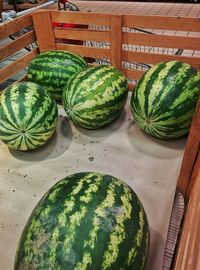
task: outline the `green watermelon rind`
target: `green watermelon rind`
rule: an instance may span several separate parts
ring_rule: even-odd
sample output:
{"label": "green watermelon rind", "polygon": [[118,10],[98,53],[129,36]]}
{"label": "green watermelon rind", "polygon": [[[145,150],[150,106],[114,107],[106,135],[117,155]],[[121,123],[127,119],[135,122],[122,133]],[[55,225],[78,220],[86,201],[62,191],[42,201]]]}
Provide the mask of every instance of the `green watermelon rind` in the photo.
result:
{"label": "green watermelon rind", "polygon": [[38,148],[47,142],[54,132],[55,131],[58,117],[58,109],[54,99],[44,88],[37,84],[30,82],[18,82],[4,90],[1,96],[0,117],[0,139],[10,148],[23,151],[26,151]]}
{"label": "green watermelon rind", "polygon": [[27,78],[28,80],[42,85],[53,95],[55,99],[60,101],[62,98],[62,91],[69,78],[74,74],[88,67],[87,63],[83,57],[77,54],[68,51],[56,50],[44,52],[37,56],[33,59],[28,67],[27,72]]}
{"label": "green watermelon rind", "polygon": [[200,94],[200,72],[188,64],[178,61],[169,61],[165,62],[159,63],[150,68],[141,78],[133,91],[131,99],[131,109],[134,119],[140,128],[147,133],[155,137],[162,139],[173,139],[178,138],[187,134],[189,130],[195,109],[198,98]]}
{"label": "green watermelon rind", "polygon": [[15,270],[35,269],[74,270],[103,270],[107,269],[112,270],[117,269],[126,270],[130,270],[134,269],[141,270],[145,269],[147,259],[149,250],[149,227],[147,217],[143,207],[135,192],[126,184],[112,176],[91,172],[84,172],[68,176],[56,183],[42,198],[36,206],[31,215],[23,231],[16,254],[15,263]]}
{"label": "green watermelon rind", "polygon": [[77,125],[87,129],[96,129],[105,126],[109,124],[119,117],[123,110],[128,95],[127,80],[125,76],[118,70],[112,66],[97,66],[93,67],[90,67],[72,76],[69,80],[63,91],[62,103],[67,114],[70,119]]}

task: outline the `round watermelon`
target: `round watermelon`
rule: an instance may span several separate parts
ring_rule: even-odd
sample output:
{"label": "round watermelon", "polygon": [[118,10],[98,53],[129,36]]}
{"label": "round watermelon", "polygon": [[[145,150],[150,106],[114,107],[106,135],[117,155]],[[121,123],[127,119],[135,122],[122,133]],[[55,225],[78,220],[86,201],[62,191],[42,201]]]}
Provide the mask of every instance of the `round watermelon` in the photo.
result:
{"label": "round watermelon", "polygon": [[119,180],[111,176],[92,172],[85,172],[83,173],[78,173],[68,176],[57,183],[46,193],[36,206],[31,215],[23,231],[16,254],[15,263],[15,270],[29,269],[78,270],[104,270],[108,269],[113,270],[119,269],[128,270],[137,269],[144,270],[147,259],[149,247],[149,228],[147,218],[145,212],[141,203],[134,191],[126,184]]}
{"label": "round watermelon", "polygon": [[176,61],[170,61],[157,64],[151,67],[140,79],[132,94],[131,101],[131,108],[134,119],[141,129],[147,133],[158,138],[165,139],[178,138],[188,133],[197,101],[200,94],[200,72],[187,63]]}
{"label": "round watermelon", "polygon": [[95,66],[95,67],[84,69],[86,70],[81,71],[70,78],[67,84],[64,88],[63,93],[63,105],[66,112],[68,116],[75,124],[88,129],[95,129],[106,125],[110,123],[120,115],[122,111],[126,101],[128,91],[127,88],[127,80],[122,73],[112,66]]}
{"label": "round watermelon", "polygon": [[62,100],[62,91],[64,86],[67,82],[70,77],[75,73],[81,71],[87,67],[87,63],[84,58],[76,54],[66,51],[54,50],[56,51],[50,51],[42,53],[37,56],[31,62],[28,68],[27,73],[27,77],[29,81],[35,82],[42,85],[53,95],[56,100]]}
{"label": "round watermelon", "polygon": [[58,112],[57,106],[52,96],[41,86],[31,82],[21,82],[13,85],[4,90],[1,96],[0,115],[0,139],[10,148],[24,151],[33,149],[37,148],[41,146],[50,138],[54,131],[56,127]]}

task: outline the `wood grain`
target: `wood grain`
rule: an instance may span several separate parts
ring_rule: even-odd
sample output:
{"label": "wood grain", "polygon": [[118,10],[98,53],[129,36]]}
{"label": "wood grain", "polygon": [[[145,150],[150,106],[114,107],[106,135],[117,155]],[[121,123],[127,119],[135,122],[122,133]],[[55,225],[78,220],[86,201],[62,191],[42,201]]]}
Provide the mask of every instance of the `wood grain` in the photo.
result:
{"label": "wood grain", "polygon": [[[34,27],[36,35],[37,40],[39,47],[40,52],[43,52],[56,49],[54,33],[53,33],[51,17],[50,16],[50,12],[45,10],[40,10],[32,14]],[[44,29],[43,27],[44,25]]]}
{"label": "wood grain", "polygon": [[151,46],[165,48],[187,49],[196,50],[200,50],[200,37],[178,36],[161,35],[155,34],[131,33],[125,32],[124,32],[123,35],[122,39],[122,43],[129,44],[129,45],[134,44],[134,45]]}
{"label": "wood grain", "polygon": [[70,23],[74,24],[93,25],[100,25],[109,26],[110,24],[110,19],[112,15],[99,13],[78,12],[74,12],[58,11],[50,11],[51,15],[51,18],[53,22]]}
{"label": "wood grain", "polygon": [[7,44],[0,48],[0,60],[2,60],[10,56],[18,51],[19,51],[36,40],[35,33],[35,31],[33,30],[26,33],[22,36],[21,36],[13,41]]}
{"label": "wood grain", "polygon": [[199,18],[179,17],[164,16],[144,15],[123,15],[123,23],[124,27],[139,28],[153,29],[174,30],[197,32],[199,32],[200,26],[200,22]]}
{"label": "wood grain", "polygon": [[200,270],[200,258],[199,254],[200,248],[200,201],[200,168],[198,168],[198,174],[195,181],[194,186],[192,190],[187,209],[184,221],[182,234],[180,240],[175,263],[173,270]]}
{"label": "wood grain", "polygon": [[155,53],[132,51],[124,51],[126,50],[122,51],[122,60],[135,63],[154,64],[156,64],[163,61],[168,61],[175,60],[184,62],[188,63],[192,65],[198,69],[200,69],[200,57],[185,56],[168,54]]}
{"label": "wood grain", "polygon": [[134,69],[123,68],[122,71],[126,77],[130,78],[128,79],[133,79],[137,80],[141,78],[141,77],[145,72],[145,71]]}
{"label": "wood grain", "polygon": [[120,70],[121,70],[122,66],[122,61],[121,57],[122,49],[122,16],[118,15],[111,17],[110,33],[111,45],[111,62],[113,66]]}
{"label": "wood grain", "polygon": [[198,151],[198,154],[195,160],[195,165],[192,171],[192,172],[189,183],[188,184],[185,197],[185,200],[188,201],[189,199],[194,186],[195,181],[197,177],[200,166],[200,151]]}
{"label": "wood grain", "polygon": [[60,43],[56,43],[56,49],[61,50],[67,50],[81,55],[85,57],[91,57],[96,59],[103,58],[110,59],[110,51],[109,49],[89,47],[78,45],[64,44]]}
{"label": "wood grain", "polygon": [[10,78],[14,75],[16,74],[25,68],[29,63],[38,53],[38,49],[35,49],[33,50],[24,56],[16,60],[11,64],[5,67],[0,70],[0,83],[1,83],[6,80]]}
{"label": "wood grain", "polygon": [[0,39],[2,39],[8,37],[8,36],[13,34],[19,31],[24,28],[26,28],[32,25],[33,25],[32,17],[31,14],[27,14],[27,15],[22,16],[15,19],[11,21],[4,23],[0,24]]}
{"label": "wood grain", "polygon": [[76,28],[66,29],[56,28],[53,31],[56,39],[57,38],[61,38],[77,40],[90,41],[106,42],[110,42],[110,33],[107,31],[101,31],[87,30]]}
{"label": "wood grain", "polygon": [[200,98],[199,98],[194,115],[187,141],[184,153],[183,159],[179,176],[178,180],[178,184],[177,186],[180,191],[185,198],[186,194],[194,164],[195,159],[197,156],[199,150],[200,140]]}

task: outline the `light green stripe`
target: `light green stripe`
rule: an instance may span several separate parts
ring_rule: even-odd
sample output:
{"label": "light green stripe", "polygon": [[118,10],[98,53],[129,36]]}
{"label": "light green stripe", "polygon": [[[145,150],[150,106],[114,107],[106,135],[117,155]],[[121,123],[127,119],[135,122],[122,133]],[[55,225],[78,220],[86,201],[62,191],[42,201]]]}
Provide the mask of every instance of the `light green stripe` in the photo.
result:
{"label": "light green stripe", "polygon": [[135,239],[135,244],[133,248],[129,251],[128,256],[128,265],[131,265],[135,258],[136,257],[138,248],[141,246],[143,235],[144,228],[145,224],[144,215],[143,211],[140,211],[139,216],[139,223],[140,227],[136,234]]}
{"label": "light green stripe", "polygon": [[77,264],[74,269],[75,270],[87,270],[88,268],[88,266],[92,265],[92,259],[91,255],[87,252],[85,254],[84,252],[83,260],[81,262],[77,263]]}
{"label": "light green stripe", "polygon": [[158,67],[159,66],[155,65],[151,67],[144,76],[144,78],[142,82],[143,83],[140,83],[139,87],[139,91],[138,91],[136,86],[136,89],[134,91],[134,95],[136,95],[138,100],[140,101],[141,114],[143,115],[147,114],[145,112],[145,107],[146,97],[144,95],[145,90],[147,85],[149,81],[150,80],[152,79],[152,75],[156,70]]}
{"label": "light green stripe", "polygon": [[[114,100],[124,92],[124,89],[120,88],[119,89],[119,84],[125,79],[121,76],[116,79],[118,80],[113,81],[111,86],[107,86],[100,94],[101,95],[95,95],[92,100],[86,100],[77,104],[74,106],[73,107],[73,111],[77,112],[78,111],[91,108],[96,106],[101,105],[105,103],[105,101],[108,102]],[[102,78],[102,82],[99,85],[100,86],[105,82],[103,81],[113,76],[113,73],[110,73],[108,74]],[[98,85],[97,85],[94,84],[90,91],[95,90]],[[114,89],[117,89],[117,91],[114,91]]]}
{"label": "light green stripe", "polygon": [[[154,82],[148,96],[148,116],[149,115],[157,108],[156,104],[153,104],[158,95],[159,96],[159,100],[160,102],[156,103],[159,105],[161,101],[167,96],[172,85],[170,84],[170,80],[168,86],[164,85],[166,86],[164,87],[163,83],[163,79],[166,78],[167,75],[176,62],[172,61],[165,63],[165,67],[160,71],[156,80],[154,80]],[[163,92],[162,89],[164,88],[165,88]],[[144,97],[145,100],[147,97]],[[159,64],[158,67],[159,69]]]}
{"label": "light green stripe", "polygon": [[[89,69],[84,72],[82,70],[80,78],[81,83],[76,90],[75,92],[73,89],[75,87],[72,87],[71,97],[70,98],[72,106],[77,98],[79,98],[79,99],[83,98],[93,91],[97,90],[96,89],[104,84],[106,79],[108,79],[113,76],[113,72],[111,72],[109,67],[104,67],[106,68],[99,69],[97,70],[87,78],[82,81],[81,81],[81,77],[84,77],[86,74],[91,72],[91,69]],[[108,70],[108,73],[105,73],[106,70]],[[104,76],[102,76],[102,73],[104,73]],[[77,80],[79,77],[79,76],[76,78]],[[75,84],[76,82],[76,80],[75,79]],[[84,92],[83,90],[84,88]]]}
{"label": "light green stripe", "polygon": [[[6,100],[5,100],[8,93],[5,92],[7,91],[4,91],[1,98],[1,103],[2,109],[8,120],[13,126],[13,127],[17,129],[19,128],[18,119],[13,119],[12,115],[8,109],[7,107]],[[17,84],[12,86],[12,90],[9,91],[9,98],[11,99],[12,103],[18,98],[19,92],[15,90],[18,90],[18,86]],[[19,112],[19,107],[17,103],[16,104],[15,106],[16,114],[18,110]]]}
{"label": "light green stripe", "polygon": [[116,224],[112,231],[110,235],[110,239],[108,247],[103,256],[104,260],[102,265],[102,269],[109,269],[114,262],[116,261],[117,257],[118,257],[120,244],[122,243],[126,236],[125,229],[125,222],[126,220],[131,218],[132,207],[130,201],[131,203],[131,195],[130,191],[128,187],[124,186],[124,194],[120,197],[123,204],[119,210],[120,210],[116,216]]}
{"label": "light green stripe", "polygon": [[[56,257],[55,253],[59,244],[58,238],[56,242],[56,234],[59,238],[59,233],[57,233],[58,228],[67,227],[67,232],[65,235],[65,239],[62,245],[63,255],[67,259],[65,260],[71,261],[70,255],[73,244],[74,239],[76,236],[76,229],[80,224],[82,219],[86,214],[88,210],[87,204],[93,199],[93,193],[96,193],[102,181],[102,177],[91,173],[87,175],[79,181],[77,185],[68,196],[68,197],[64,202],[64,208],[61,214],[58,215],[58,225],[53,232],[54,239],[54,243],[53,247],[50,252],[49,260],[52,264],[56,262]],[[71,211],[73,213],[75,206],[76,208],[75,200],[75,196],[84,188],[86,183],[90,183],[89,188],[84,191],[84,195],[80,196],[80,202],[85,203],[85,204],[81,206],[79,211],[77,211],[73,214],[68,215]],[[95,175],[95,184],[90,184],[92,181],[92,177]]]}

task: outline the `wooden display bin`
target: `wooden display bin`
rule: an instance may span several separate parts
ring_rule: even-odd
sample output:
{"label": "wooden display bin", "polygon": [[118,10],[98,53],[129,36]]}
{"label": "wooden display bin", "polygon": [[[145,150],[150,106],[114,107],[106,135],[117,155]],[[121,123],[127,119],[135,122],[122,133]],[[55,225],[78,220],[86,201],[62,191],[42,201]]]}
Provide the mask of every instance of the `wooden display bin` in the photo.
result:
{"label": "wooden display bin", "polygon": [[[24,48],[29,48],[24,56],[20,57],[12,63],[5,66],[0,70],[0,83],[4,82],[25,68],[34,57],[41,52],[52,50],[68,50],[90,58],[91,65],[98,64],[98,60],[106,61],[119,69],[127,76],[130,81],[130,90],[133,86],[149,66],[162,61],[177,60],[189,63],[200,70],[200,59],[199,55],[183,53],[180,52],[200,51],[200,20],[196,18],[149,16],[131,15],[114,15],[108,14],[64,12],[58,11],[39,10],[31,15],[26,15],[4,24],[0,25],[0,39],[4,39],[23,29],[28,29],[28,31],[23,31],[20,36],[0,48],[0,62]],[[200,269],[200,258],[199,256],[200,244],[200,158],[199,148],[200,144],[200,101],[199,99],[185,147],[184,154],[177,184],[177,188],[183,195],[186,203],[185,214],[176,251],[173,269],[178,270],[195,270]],[[52,22],[69,23],[86,26],[83,28],[72,28],[52,27]],[[84,41],[78,44],[67,42],[60,42],[61,39],[73,40]],[[28,46],[33,43],[37,43],[38,47]],[[129,51],[130,45],[133,49]],[[105,43],[107,46],[100,46]],[[134,65],[128,64],[134,62]]]}

